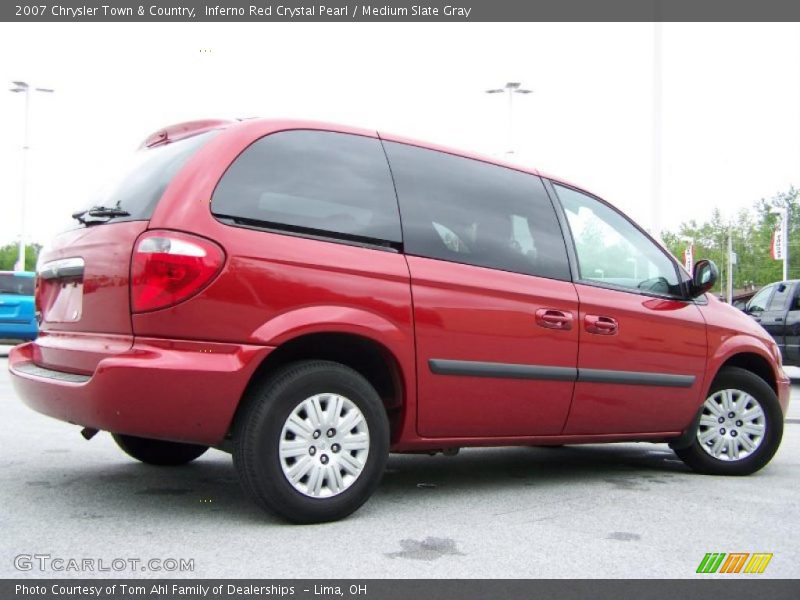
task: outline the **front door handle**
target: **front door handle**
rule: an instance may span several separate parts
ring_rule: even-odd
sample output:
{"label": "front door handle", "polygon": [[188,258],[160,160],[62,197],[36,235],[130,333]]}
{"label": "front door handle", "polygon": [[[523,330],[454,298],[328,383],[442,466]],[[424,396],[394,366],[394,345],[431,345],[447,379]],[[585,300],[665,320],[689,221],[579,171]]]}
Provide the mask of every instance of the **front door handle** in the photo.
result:
{"label": "front door handle", "polygon": [[536,321],[537,325],[546,328],[564,330],[569,330],[572,328],[573,316],[571,312],[552,309],[547,309],[543,308],[536,311]]}
{"label": "front door handle", "polygon": [[584,325],[587,332],[600,335],[615,335],[618,331],[618,323],[615,319],[606,316],[592,315],[586,314],[584,321]]}

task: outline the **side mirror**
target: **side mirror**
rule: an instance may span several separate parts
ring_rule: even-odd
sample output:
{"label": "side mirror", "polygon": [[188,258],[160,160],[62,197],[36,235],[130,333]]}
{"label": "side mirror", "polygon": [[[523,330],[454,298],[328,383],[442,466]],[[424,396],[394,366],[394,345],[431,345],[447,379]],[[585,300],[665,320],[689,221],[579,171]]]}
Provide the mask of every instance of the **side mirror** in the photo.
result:
{"label": "side mirror", "polygon": [[690,292],[690,297],[695,298],[705,293],[714,287],[719,278],[719,270],[713,261],[703,259],[696,262],[694,266],[692,282]]}

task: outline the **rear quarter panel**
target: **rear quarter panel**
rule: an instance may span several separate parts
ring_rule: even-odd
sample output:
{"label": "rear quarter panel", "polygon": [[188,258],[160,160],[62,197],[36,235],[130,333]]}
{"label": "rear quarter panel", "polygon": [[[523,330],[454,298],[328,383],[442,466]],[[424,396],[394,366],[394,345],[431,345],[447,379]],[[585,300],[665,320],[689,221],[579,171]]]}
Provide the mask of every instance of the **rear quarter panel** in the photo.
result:
{"label": "rear quarter panel", "polygon": [[226,263],[220,275],[196,296],[174,307],[132,316],[135,336],[146,336],[276,346],[302,335],[319,332],[351,333],[374,340],[388,349],[399,363],[405,397],[406,423],[415,423],[414,346],[412,307],[408,267],[404,256],[398,253],[335,242],[237,227],[219,222],[211,214],[210,201],[217,183],[233,160],[251,143],[270,133],[295,128],[329,130],[376,137],[375,132],[286,121],[241,122],[226,129],[197,152],[168,187],[150,222],[149,229],[168,229],[184,231],[209,238],[222,246],[226,254]]}

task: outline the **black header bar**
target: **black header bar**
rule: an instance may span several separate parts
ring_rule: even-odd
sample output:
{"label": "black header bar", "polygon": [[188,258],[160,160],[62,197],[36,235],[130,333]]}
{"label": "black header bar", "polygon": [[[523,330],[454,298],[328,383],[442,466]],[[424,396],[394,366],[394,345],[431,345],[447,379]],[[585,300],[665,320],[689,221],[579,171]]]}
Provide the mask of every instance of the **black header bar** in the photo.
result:
{"label": "black header bar", "polygon": [[[797,581],[776,580],[730,575],[723,579],[665,580],[444,580],[226,580],[200,579],[184,580],[168,579],[140,580],[108,579],[33,579],[0,581],[0,596],[5,600],[124,600],[264,600],[293,598],[303,600],[427,600],[484,600],[496,598],[506,600],[619,600],[627,597],[645,600],[706,600],[710,598],[723,598],[727,600],[751,600],[755,597],[773,600],[795,600],[797,596]],[[647,556],[642,554],[642,569],[647,570]]]}
{"label": "black header bar", "polygon": [[4,0],[0,5],[0,21],[11,22],[303,22],[567,22],[648,22],[657,21],[690,22],[747,22],[800,21],[800,2],[789,0],[516,0],[384,1],[370,2],[347,0],[314,1],[308,0],[255,0],[247,1],[149,0],[142,2],[123,0],[48,1]]}

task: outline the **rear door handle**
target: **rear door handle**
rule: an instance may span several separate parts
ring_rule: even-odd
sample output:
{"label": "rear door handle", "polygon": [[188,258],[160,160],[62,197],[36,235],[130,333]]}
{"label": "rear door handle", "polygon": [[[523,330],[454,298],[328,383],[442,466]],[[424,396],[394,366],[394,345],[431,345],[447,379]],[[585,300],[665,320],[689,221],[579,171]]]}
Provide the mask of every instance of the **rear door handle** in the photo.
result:
{"label": "rear door handle", "polygon": [[592,315],[586,314],[584,321],[584,325],[587,332],[599,335],[615,335],[618,331],[618,323],[615,319],[606,316]]}
{"label": "rear door handle", "polygon": [[550,329],[569,330],[572,328],[573,316],[571,312],[554,309],[547,309],[543,308],[536,311],[536,322],[539,326]]}

